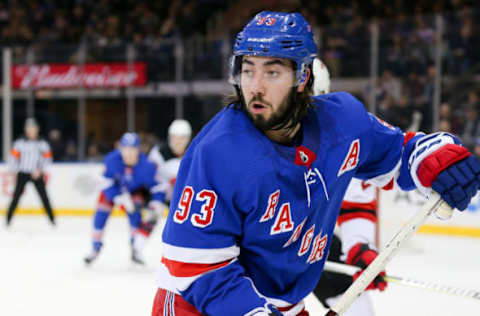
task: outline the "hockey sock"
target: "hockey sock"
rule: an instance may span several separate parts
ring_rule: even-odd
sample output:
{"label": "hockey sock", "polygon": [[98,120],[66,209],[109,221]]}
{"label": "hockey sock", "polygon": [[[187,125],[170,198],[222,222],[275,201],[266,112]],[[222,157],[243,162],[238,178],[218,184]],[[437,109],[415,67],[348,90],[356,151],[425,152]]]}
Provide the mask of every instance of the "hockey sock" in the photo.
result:
{"label": "hockey sock", "polygon": [[110,212],[105,210],[97,209],[97,210],[94,215],[94,219],[93,224],[95,232],[96,231],[103,231],[103,230],[110,215]]}
{"label": "hockey sock", "polygon": [[94,251],[98,252],[99,251],[100,251],[102,245],[102,241],[103,231],[106,224],[107,219],[109,218],[110,212],[108,211],[97,209],[97,210],[94,215],[94,220],[93,227],[94,225],[93,234],[93,243],[92,243]]}
{"label": "hockey sock", "polygon": [[140,226],[141,222],[141,212],[137,211],[136,211],[132,213],[127,213],[128,218],[129,220],[131,231],[131,237],[130,242],[131,240],[131,245],[133,246],[135,235],[137,232]]}

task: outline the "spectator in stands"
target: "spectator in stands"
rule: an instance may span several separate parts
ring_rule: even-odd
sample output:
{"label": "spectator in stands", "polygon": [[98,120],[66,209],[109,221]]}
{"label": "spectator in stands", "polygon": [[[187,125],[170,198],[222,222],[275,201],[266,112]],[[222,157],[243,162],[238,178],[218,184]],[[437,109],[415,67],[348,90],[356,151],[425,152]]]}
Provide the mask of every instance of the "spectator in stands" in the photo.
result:
{"label": "spectator in stands", "polygon": [[451,49],[452,55],[449,60],[450,64],[450,73],[455,74],[459,74],[470,71],[470,67],[471,67],[475,59],[478,61],[478,48],[477,39],[474,34],[473,28],[473,24],[472,20],[462,21],[462,25],[459,33],[455,34],[455,36],[450,39],[451,45]]}
{"label": "spectator in stands", "polygon": [[463,122],[463,129],[460,136],[464,145],[469,149],[473,149],[476,140],[480,135],[480,126],[478,116],[478,111],[475,107],[470,105],[465,108],[465,118]]}
{"label": "spectator in stands", "polygon": [[477,137],[475,143],[475,145],[473,153],[478,157],[480,157],[480,137]]}
{"label": "spectator in stands", "polygon": [[62,159],[64,161],[70,162],[73,161],[77,161],[78,159],[77,150],[77,146],[75,142],[73,141],[68,141],[68,144],[67,142],[65,153]]}
{"label": "spectator in stands", "polygon": [[443,119],[441,119],[439,123],[439,131],[448,132],[452,132],[451,125],[450,121]]}
{"label": "spectator in stands", "polygon": [[102,162],[104,157],[99,153],[98,146],[96,143],[90,143],[89,147],[88,145],[87,156],[86,161],[89,162]]}
{"label": "spectator in stands", "polygon": [[48,134],[48,139],[53,155],[53,161],[57,161],[61,160],[65,153],[65,145],[63,142],[62,137],[62,133],[57,129],[52,129]]}

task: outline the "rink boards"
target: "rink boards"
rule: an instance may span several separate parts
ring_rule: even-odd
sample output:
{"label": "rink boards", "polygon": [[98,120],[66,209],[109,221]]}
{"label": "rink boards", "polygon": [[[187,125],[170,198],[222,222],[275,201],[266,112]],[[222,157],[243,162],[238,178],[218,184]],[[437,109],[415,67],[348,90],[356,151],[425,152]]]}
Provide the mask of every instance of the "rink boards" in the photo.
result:
{"label": "rink boards", "polygon": [[[61,215],[86,216],[92,215],[100,191],[102,187],[102,177],[103,165],[98,163],[55,163],[49,168],[46,176],[47,190],[56,214]],[[379,205],[379,216],[380,238],[382,243],[401,226],[424,202],[424,198],[417,192],[403,192],[399,190],[387,191],[381,191]],[[421,227],[420,233],[455,235],[474,237],[480,237],[480,199],[478,194],[464,213],[455,213],[453,218],[449,221],[441,221],[434,218],[429,219],[426,225]],[[0,164],[0,214],[4,213],[10,201],[14,188],[14,175],[9,172],[5,164]],[[39,214],[43,213],[40,200],[32,184],[28,184],[19,204],[18,214]],[[115,215],[122,215],[117,209]]]}

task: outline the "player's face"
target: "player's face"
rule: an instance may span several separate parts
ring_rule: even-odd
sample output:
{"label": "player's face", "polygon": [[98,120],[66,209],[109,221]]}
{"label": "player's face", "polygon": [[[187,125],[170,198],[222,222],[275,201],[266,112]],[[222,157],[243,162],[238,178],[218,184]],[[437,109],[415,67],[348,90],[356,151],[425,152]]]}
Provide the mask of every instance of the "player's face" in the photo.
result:
{"label": "player's face", "polygon": [[[291,100],[292,88],[295,84],[295,73],[293,69],[293,62],[287,59],[255,56],[244,56],[242,60],[240,84],[247,113],[255,125],[260,129],[264,131],[269,130],[280,124],[290,112],[288,107],[296,106],[289,101]],[[305,84],[302,84],[297,87],[298,92],[303,91]]]}
{"label": "player's face", "polygon": [[38,127],[34,125],[27,125],[25,128],[25,133],[27,137],[27,138],[32,139],[36,139],[38,136]]}
{"label": "player's face", "polygon": [[168,140],[169,146],[174,155],[178,157],[183,156],[183,155],[187,147],[190,140],[190,136],[170,135]]}
{"label": "player's face", "polygon": [[130,147],[126,146],[120,148],[123,161],[126,165],[133,166],[137,164],[138,160],[139,153],[139,149],[136,147]]}

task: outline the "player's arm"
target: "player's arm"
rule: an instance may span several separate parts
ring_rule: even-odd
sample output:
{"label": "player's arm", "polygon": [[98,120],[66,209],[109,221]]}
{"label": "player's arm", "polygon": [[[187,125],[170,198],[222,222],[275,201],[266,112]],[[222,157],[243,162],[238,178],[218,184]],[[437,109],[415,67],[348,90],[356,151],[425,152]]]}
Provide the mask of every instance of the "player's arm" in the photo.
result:
{"label": "player's arm", "polygon": [[129,192],[124,188],[122,188],[122,184],[120,183],[119,179],[115,178],[115,174],[119,171],[122,166],[119,161],[118,157],[119,153],[114,151],[108,154],[104,161],[104,167],[105,169],[103,175],[102,192],[108,201],[123,208],[127,212],[131,212],[135,211],[135,207],[133,201]]}
{"label": "player's arm", "polygon": [[164,164],[165,161],[163,157],[160,152],[160,147],[157,145],[155,145],[150,151],[148,155],[148,159],[152,162],[158,167]]}
{"label": "player's arm", "polygon": [[166,195],[163,187],[157,180],[157,166],[150,161],[146,163],[145,168],[144,174],[146,175],[146,185],[151,195],[151,199],[149,203],[148,207],[160,215],[165,209],[167,207],[165,203]]}
{"label": "player's arm", "polygon": [[[356,171],[356,177],[367,179],[378,186],[383,187],[394,179],[401,189],[406,190],[418,189],[428,196],[432,189],[438,192],[451,207],[463,210],[467,207],[471,199],[477,192],[480,185],[480,162],[463,146],[457,138],[450,134],[441,132],[426,135],[422,133],[409,133],[405,134],[399,129],[391,126],[387,123],[380,120],[365,111],[365,115],[360,113],[359,120],[363,124],[369,127],[362,133],[361,142],[365,145],[363,149],[367,156],[363,156]],[[359,102],[352,97],[351,102]]]}
{"label": "player's arm", "polygon": [[118,163],[115,158],[115,152],[111,152],[105,157],[104,162],[104,168],[102,186],[102,191],[106,198],[111,202],[113,202],[116,196],[120,195],[121,191],[121,187],[119,181],[115,177],[116,169],[119,169]]}
{"label": "player's arm", "polygon": [[[202,314],[215,316],[234,315],[268,315],[275,310],[267,305],[267,300],[256,291],[251,279],[246,276],[244,268],[238,259],[240,248],[236,242],[241,239],[244,213],[236,207],[236,196],[238,192],[238,179],[228,168],[231,162],[227,157],[233,153],[218,151],[214,154],[206,149],[196,153],[193,159],[189,156],[184,157],[177,179],[166,225],[163,234],[162,278],[164,287],[167,279],[171,290],[177,291]],[[244,210],[248,209],[248,205],[243,204]]]}
{"label": "player's arm", "polygon": [[[160,147],[156,144],[150,151],[148,155],[148,160],[152,162],[155,166],[156,167],[155,178],[159,185],[159,190],[164,193],[166,192],[169,185],[168,180],[165,174],[164,169],[165,160],[161,153],[160,152]],[[165,201],[165,197],[164,195],[164,199]]]}

